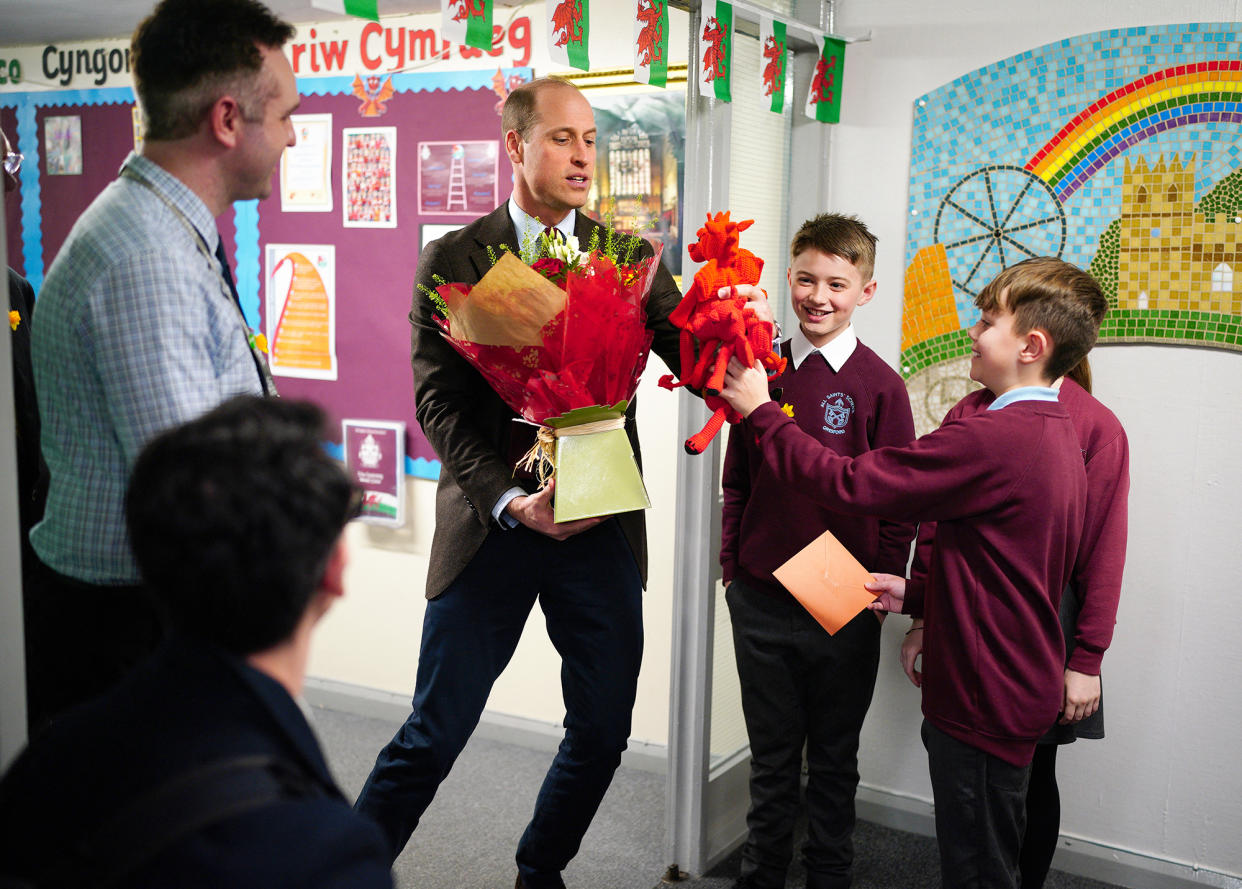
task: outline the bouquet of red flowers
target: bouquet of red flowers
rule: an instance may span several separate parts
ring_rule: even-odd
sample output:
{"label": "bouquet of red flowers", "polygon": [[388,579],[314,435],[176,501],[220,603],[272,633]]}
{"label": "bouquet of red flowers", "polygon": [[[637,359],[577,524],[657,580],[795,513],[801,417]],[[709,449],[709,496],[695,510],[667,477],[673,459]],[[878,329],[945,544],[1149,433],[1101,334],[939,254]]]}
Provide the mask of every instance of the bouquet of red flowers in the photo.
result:
{"label": "bouquet of red flowers", "polygon": [[540,427],[537,443],[524,463],[536,469],[541,482],[557,476],[554,507],[557,522],[650,507],[624,429],[625,411],[646,365],[652,334],[647,328],[645,307],[659,263],[661,244],[650,259],[635,258],[642,239],[610,233],[580,252],[576,237],[563,241],[544,235],[518,255],[503,250],[490,271],[474,286],[445,282],[428,294],[441,309],[437,320],[448,343],[485,377],[496,393],[525,420]]}

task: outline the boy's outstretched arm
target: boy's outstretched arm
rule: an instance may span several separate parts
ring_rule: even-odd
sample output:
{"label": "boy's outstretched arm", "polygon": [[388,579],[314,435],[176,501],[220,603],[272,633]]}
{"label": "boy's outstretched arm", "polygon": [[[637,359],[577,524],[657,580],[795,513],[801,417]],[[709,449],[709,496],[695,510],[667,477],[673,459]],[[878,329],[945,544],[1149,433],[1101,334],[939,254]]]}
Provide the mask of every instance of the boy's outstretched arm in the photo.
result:
{"label": "boy's outstretched arm", "polygon": [[748,367],[733,356],[726,369],[725,388],[718,394],[745,418],[758,407],[771,399],[768,388],[766,373],[758,363],[752,367]]}
{"label": "boy's outstretched arm", "polygon": [[[721,397],[750,422],[765,461],[780,483],[798,488],[811,499],[846,515],[870,515],[893,521],[906,521],[951,519],[992,510],[1005,501],[1015,480],[1027,470],[1027,460],[1012,465],[993,459],[963,459],[963,455],[979,454],[981,449],[1004,450],[1009,442],[987,440],[986,430],[974,424],[954,423],[902,447],[885,447],[847,458],[800,429],[769,397],[765,374],[757,367],[746,367],[734,358],[727,369]],[[1016,434],[1011,427],[1006,434],[1010,439]]]}

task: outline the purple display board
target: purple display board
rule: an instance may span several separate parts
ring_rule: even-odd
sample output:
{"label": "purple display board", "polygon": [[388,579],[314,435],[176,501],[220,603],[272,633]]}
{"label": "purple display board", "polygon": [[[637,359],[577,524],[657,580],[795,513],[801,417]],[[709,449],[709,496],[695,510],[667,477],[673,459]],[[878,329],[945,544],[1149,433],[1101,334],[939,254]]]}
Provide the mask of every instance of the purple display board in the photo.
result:
{"label": "purple display board", "polygon": [[[128,103],[93,105],[57,105],[38,108],[36,112],[39,148],[21,144],[16,148],[29,158],[39,157],[37,172],[39,176],[40,210],[39,218],[45,275],[77,219],[116,176],[124,160],[133,149],[133,105]],[[46,175],[42,152],[45,118],[78,115],[81,120],[83,166],[81,175]],[[18,193],[12,193],[5,200],[6,238],[9,265],[24,276],[25,266],[22,236],[22,208]],[[0,124],[12,143],[16,140],[17,116],[14,108],[0,108]],[[233,213],[229,211],[216,221],[225,245],[232,245],[234,237]],[[32,170],[24,165],[22,177],[32,175]]]}
{"label": "purple display board", "polygon": [[[414,87],[417,75],[403,75],[410,79],[386,103],[383,115],[364,116],[367,105],[347,91],[311,85],[298,111],[332,115],[332,186],[337,209],[331,212],[281,212],[278,175],[274,172],[270,197],[256,203],[244,202],[215,220],[224,244],[239,273],[239,289],[257,286],[260,315],[267,302],[261,278],[261,259],[266,244],[331,244],[336,256],[336,349],[339,371],[337,381],[281,378],[277,382],[282,396],[311,400],[322,406],[336,425],[347,417],[363,416],[406,425],[405,471],[434,479],[440,462],[416,423],[409,358],[411,299],[417,267],[423,225],[462,226],[508,199],[512,189],[512,169],[500,146],[500,119],[496,93],[489,87],[444,87],[445,76],[437,75]],[[83,174],[49,176],[39,163],[23,175],[38,174],[37,205],[31,213],[41,237],[45,275],[77,218],[114,178],[133,145],[133,101],[115,101],[110,90],[101,90],[99,102],[39,105],[35,116],[38,141],[42,145],[45,117],[75,115],[81,118]],[[396,131],[395,186],[397,228],[346,228],[341,215],[343,129],[395,127]],[[467,211],[442,212],[419,200],[419,150],[425,144],[441,145],[460,146],[467,187]],[[9,264],[23,274],[23,205],[16,192],[5,203]],[[0,106],[0,125],[16,143],[19,112]],[[29,158],[42,157],[37,148],[16,145]],[[64,99],[77,103],[81,92]]]}
{"label": "purple display board", "polygon": [[[337,423],[348,417],[368,417],[407,424],[406,451],[419,475],[434,475],[438,459],[418,426],[414,412],[408,317],[413,295],[420,246],[419,233],[422,223],[465,224],[469,219],[456,214],[422,213],[417,196],[419,142],[497,142],[500,126],[495,94],[489,89],[396,92],[383,116],[363,118],[359,100],[351,95],[304,95],[298,112],[332,114],[333,159],[343,157],[342,129],[362,127],[397,127],[396,198],[399,225],[395,228],[345,228],[341,212],[281,213],[278,191],[258,204],[260,249],[268,243],[332,244],[336,246],[336,342],[339,378],[334,381],[282,378],[277,381],[281,396],[309,399],[322,405]],[[506,158],[500,161],[495,198],[474,216],[490,211],[511,192],[511,166]],[[341,191],[341,165],[335,159],[332,172],[334,192],[339,202]],[[260,306],[267,305],[266,294],[260,293]]]}
{"label": "purple display board", "polygon": [[[42,210],[43,257],[45,270],[49,268],[76,220],[102,190],[115,178],[122,163],[133,147],[132,105],[126,104],[78,105],[39,108],[36,113],[39,144],[39,168]],[[45,125],[48,117],[80,116],[83,154],[81,175],[48,175],[42,149],[45,144]],[[23,145],[23,153],[29,157],[35,154]]]}

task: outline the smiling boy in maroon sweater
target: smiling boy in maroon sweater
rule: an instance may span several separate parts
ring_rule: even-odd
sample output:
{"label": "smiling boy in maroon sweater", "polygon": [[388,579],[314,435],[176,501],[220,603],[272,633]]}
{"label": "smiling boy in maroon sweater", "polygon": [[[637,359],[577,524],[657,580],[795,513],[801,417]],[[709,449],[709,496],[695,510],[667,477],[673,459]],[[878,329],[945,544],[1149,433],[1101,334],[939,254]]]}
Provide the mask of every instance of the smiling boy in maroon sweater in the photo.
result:
{"label": "smiling boy in maroon sweater", "polygon": [[[831,637],[775,578],[771,572],[828,529],[856,558],[875,572],[904,574],[915,525],[843,514],[775,479],[746,423],[732,428],[724,465],[721,557],[751,757],[749,826],[737,889],[784,889],[798,812],[804,743],[807,756],[807,839],[802,851],[809,889],[845,889],[850,885],[859,735],[872,697],[879,658],[880,625],[874,614],[863,611]],[[792,240],[787,278],[799,327],[782,348],[788,367],[768,385],[792,420],[825,447],[847,457],[913,441],[915,425],[902,378],[857,338],[851,323],[853,311],[874,297],[875,237],[859,219],[836,214],[821,214],[804,223]]]}
{"label": "smiling boy in maroon sweater", "polygon": [[1025,790],[1036,741],[1057,719],[1061,701],[1064,646],[1057,609],[1078,552],[1086,500],[1086,478],[1075,428],[1051,385],[1091,349],[1108,303],[1087,273],[1057,259],[1040,258],[1006,269],[975,298],[982,317],[971,329],[971,376],[998,396],[988,410],[947,424],[905,447],[879,449],[851,458],[841,457],[800,430],[770,398],[762,371],[732,363],[721,395],[742,414],[775,478],[842,512],[905,521],[938,521],[924,599],[923,733],[934,795],[943,887],[1016,887],[1017,858],[1023,826]]}

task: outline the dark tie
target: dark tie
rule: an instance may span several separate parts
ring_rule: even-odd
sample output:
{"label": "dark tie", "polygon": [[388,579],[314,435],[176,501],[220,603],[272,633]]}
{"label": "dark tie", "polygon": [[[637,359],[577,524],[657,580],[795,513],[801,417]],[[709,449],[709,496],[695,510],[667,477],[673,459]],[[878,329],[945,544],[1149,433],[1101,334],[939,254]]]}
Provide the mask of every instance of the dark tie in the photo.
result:
{"label": "dark tie", "polygon": [[565,242],[565,237],[558,228],[552,226],[548,226],[543,230],[543,234],[549,237],[553,241],[563,243]]}
{"label": "dark tie", "polygon": [[[266,360],[259,352],[254,344],[247,323],[247,335],[249,348],[265,395],[272,396],[276,394],[275,386],[267,367]],[[240,306],[240,299],[226,255],[222,238],[218,240],[215,255],[221,267],[221,272],[233,299],[244,319],[244,314]]]}
{"label": "dark tie", "polygon": [[218,240],[215,255],[220,265],[223,277],[228,287],[232,297],[240,310],[240,299],[226,255],[222,238]]}

